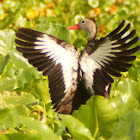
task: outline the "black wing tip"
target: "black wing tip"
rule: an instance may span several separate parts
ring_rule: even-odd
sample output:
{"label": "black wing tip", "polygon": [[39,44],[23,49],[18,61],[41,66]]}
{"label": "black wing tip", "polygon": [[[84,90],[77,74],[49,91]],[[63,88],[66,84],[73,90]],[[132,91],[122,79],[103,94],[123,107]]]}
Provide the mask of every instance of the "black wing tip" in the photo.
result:
{"label": "black wing tip", "polygon": [[128,50],[124,50],[121,52],[115,53],[111,53],[114,54],[118,57],[121,56],[130,56],[134,54],[135,53],[140,50],[140,46],[137,46],[133,48]]}
{"label": "black wing tip", "polygon": [[136,46],[138,47],[135,47],[136,52],[140,50],[140,46]]}
{"label": "black wing tip", "polygon": [[21,49],[21,47],[17,46],[16,45],[16,50],[20,52],[22,52]]}
{"label": "black wing tip", "polygon": [[28,28],[22,27],[20,28],[18,28],[18,32],[22,34],[26,34],[25,33],[27,34],[31,32],[38,32],[36,31]]}
{"label": "black wing tip", "polygon": [[139,40],[139,37],[138,36],[134,38],[136,42],[135,43]]}
{"label": "black wing tip", "polygon": [[120,33],[120,30],[124,27],[126,20],[123,20],[118,26],[118,27],[114,29],[111,33],[106,36],[108,37],[113,36],[117,34],[119,31]]}
{"label": "black wing tip", "polygon": [[136,33],[136,31],[137,30],[133,29],[128,36],[130,36],[131,39]]}
{"label": "black wing tip", "polygon": [[19,32],[16,32],[15,34],[17,38],[19,33]]}
{"label": "black wing tip", "polygon": [[125,25],[126,21],[127,20],[123,20],[120,25],[123,27]]}
{"label": "black wing tip", "polygon": [[130,56],[128,63],[129,62],[134,61],[136,58],[136,56]]}
{"label": "black wing tip", "polygon": [[15,42],[18,46],[19,39],[15,39]]}
{"label": "black wing tip", "polygon": [[130,27],[131,27],[131,23],[128,23],[127,26]]}
{"label": "black wing tip", "polygon": [[42,36],[44,33],[31,29],[23,27],[20,28],[19,29],[18,27],[17,32],[23,34],[30,36],[30,35],[35,36]]}
{"label": "black wing tip", "polygon": [[133,29],[131,33],[134,34],[136,34],[136,29]]}
{"label": "black wing tip", "polygon": [[32,30],[27,28],[21,27],[22,28],[18,28],[16,34],[15,32],[16,37],[20,39],[20,35],[26,34],[26,35],[31,33],[29,32],[34,30]]}
{"label": "black wing tip", "polygon": [[125,28],[126,28],[126,33],[131,27],[131,23],[128,23]]}
{"label": "black wing tip", "polygon": [[123,28],[126,22],[125,18],[119,25],[116,29],[118,29],[119,27],[119,29]]}
{"label": "black wing tip", "polygon": [[18,27],[17,32],[18,32],[22,33],[23,31],[28,30],[30,29],[23,27],[19,28]]}
{"label": "black wing tip", "polygon": [[18,28],[19,33],[21,31],[29,30],[33,30],[28,28],[22,27]]}
{"label": "black wing tip", "polygon": [[16,45],[20,46],[24,46],[25,41],[24,43],[23,41],[19,39],[15,39],[15,41]]}

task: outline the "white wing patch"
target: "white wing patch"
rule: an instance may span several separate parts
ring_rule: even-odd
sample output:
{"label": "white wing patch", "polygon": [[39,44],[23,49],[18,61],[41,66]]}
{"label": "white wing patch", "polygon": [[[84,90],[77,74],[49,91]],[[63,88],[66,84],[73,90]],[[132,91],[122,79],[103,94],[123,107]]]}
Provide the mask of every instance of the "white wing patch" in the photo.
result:
{"label": "white wing patch", "polygon": [[121,46],[119,45],[111,45],[117,41],[115,40],[116,41],[111,41],[108,39],[106,39],[104,43],[99,46],[101,47],[98,47],[98,48],[95,52],[91,54],[92,59],[94,59],[94,61],[95,61],[99,64],[103,66],[104,66],[104,63],[102,62],[108,63],[106,62],[111,59],[108,57],[115,57],[115,55],[110,53],[115,52],[121,52],[121,50],[119,50],[115,49],[117,50],[113,49],[115,50],[111,49],[114,48]]}
{"label": "white wing patch", "polygon": [[[42,46],[37,46],[33,47],[37,50],[40,49],[42,49],[41,53],[46,53],[46,57],[48,57],[48,56],[54,61],[55,61],[56,66],[59,62],[61,64],[64,78],[65,85],[65,89],[64,93],[67,93],[71,88],[73,83],[73,79],[76,77],[73,77],[73,70],[77,71],[78,67],[78,63],[75,61],[77,58],[73,56],[72,55],[70,51],[68,51],[64,48],[56,43],[56,41],[55,41],[50,37],[46,35],[43,36],[45,37],[38,37],[37,40],[43,41]],[[36,44],[38,44],[41,42],[36,42]],[[77,76],[78,78],[78,75]]]}
{"label": "white wing patch", "polygon": [[80,67],[83,72],[83,78],[85,82],[84,81],[86,89],[88,89],[90,91],[91,95],[94,95],[94,92],[92,87],[93,83],[93,76],[96,69],[101,67],[97,62],[93,60],[93,58],[86,53],[83,55],[82,56],[80,62]]}

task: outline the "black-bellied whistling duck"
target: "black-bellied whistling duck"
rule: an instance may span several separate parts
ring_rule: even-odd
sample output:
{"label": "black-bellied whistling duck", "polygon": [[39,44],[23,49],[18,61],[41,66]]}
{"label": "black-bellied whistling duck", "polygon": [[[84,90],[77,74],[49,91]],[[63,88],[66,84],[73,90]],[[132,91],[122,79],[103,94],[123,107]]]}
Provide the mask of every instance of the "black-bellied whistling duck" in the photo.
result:
{"label": "black-bellied whistling duck", "polygon": [[138,37],[133,38],[136,31],[134,30],[129,34],[124,37],[121,37],[131,28],[129,23],[124,29],[125,20],[115,30],[105,37],[100,39],[101,40],[96,40],[97,31],[97,27],[94,19],[88,19],[83,19],[77,24],[68,28],[69,29],[80,29],[84,30],[88,32],[88,41],[87,45],[80,55],[75,47],[69,43],[58,39],[50,35],[29,29],[25,28],[19,28],[16,34],[17,38],[15,41],[17,45],[17,50],[23,53],[23,56],[27,58],[29,62],[34,66],[40,71],[43,71],[43,75],[46,76],[47,75],[49,79],[49,84],[52,101],[55,105],[56,111],[60,113],[70,114],[73,110],[78,109],[81,104],[85,104],[88,99],[93,95],[100,95],[104,96],[108,98],[109,94],[108,91],[111,83],[113,83],[113,79],[109,76],[112,75],[117,77],[121,76],[120,72],[126,71],[132,65],[128,62],[135,60],[136,57],[131,55],[138,51],[140,47],[138,46],[132,49],[128,49],[138,41]]}

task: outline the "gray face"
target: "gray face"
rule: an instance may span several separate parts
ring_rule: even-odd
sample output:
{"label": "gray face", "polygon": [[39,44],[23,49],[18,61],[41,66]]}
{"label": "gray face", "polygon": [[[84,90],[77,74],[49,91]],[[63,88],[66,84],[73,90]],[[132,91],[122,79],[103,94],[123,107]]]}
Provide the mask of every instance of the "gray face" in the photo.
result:
{"label": "gray face", "polygon": [[88,32],[89,32],[90,29],[94,27],[92,26],[96,24],[93,20],[89,19],[83,19],[79,21],[79,23],[80,29],[84,30]]}
{"label": "gray face", "polygon": [[83,19],[79,21],[79,25],[80,29],[85,30],[87,33],[88,31],[89,38],[90,40],[96,37],[97,31],[97,27],[95,21],[91,19]]}

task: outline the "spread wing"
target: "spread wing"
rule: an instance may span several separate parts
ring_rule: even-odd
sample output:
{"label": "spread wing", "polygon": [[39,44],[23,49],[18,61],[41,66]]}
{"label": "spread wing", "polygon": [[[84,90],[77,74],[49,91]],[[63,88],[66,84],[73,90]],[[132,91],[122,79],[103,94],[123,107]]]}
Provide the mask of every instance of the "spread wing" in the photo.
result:
{"label": "spread wing", "polygon": [[136,57],[132,55],[140,49],[140,47],[138,46],[134,48],[129,49],[130,47],[138,41],[138,37],[134,37],[136,31],[134,30],[128,34],[128,30],[130,29],[130,22],[124,29],[123,27],[125,23],[125,21],[123,21],[116,29],[104,38],[102,38],[99,40],[93,40],[88,42],[87,46],[81,54],[80,63],[81,70],[83,74],[82,77],[82,81],[83,79],[86,88],[90,93],[92,95],[96,94],[105,96],[105,91],[106,93],[109,84],[113,82],[113,80],[110,76],[110,75],[114,76],[119,77],[121,76],[120,72],[124,72],[132,65],[128,62],[134,61]]}
{"label": "spread wing", "polygon": [[66,42],[60,40],[50,35],[45,34],[40,32],[25,28],[19,28],[17,33],[16,34],[17,38],[15,41],[17,45],[16,49],[20,52],[24,54],[22,55],[29,60],[28,61],[40,71],[43,71],[43,75],[45,76],[47,75],[49,79],[49,81],[50,91],[53,103],[58,103],[62,99],[64,100],[68,95],[76,89],[77,82],[78,62],[78,54],[75,48],[70,44]]}

